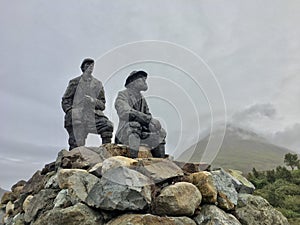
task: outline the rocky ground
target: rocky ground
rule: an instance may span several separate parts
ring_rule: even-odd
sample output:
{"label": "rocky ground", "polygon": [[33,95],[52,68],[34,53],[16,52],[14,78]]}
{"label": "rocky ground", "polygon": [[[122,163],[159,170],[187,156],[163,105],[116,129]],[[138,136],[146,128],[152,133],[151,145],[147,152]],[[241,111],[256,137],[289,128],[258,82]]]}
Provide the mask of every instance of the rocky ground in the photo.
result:
{"label": "rocky ground", "polygon": [[37,171],[29,181],[20,181],[11,187],[11,191],[4,194],[1,200],[1,210],[4,215],[0,224],[11,225],[137,225],[153,225],[157,224],[172,225],[275,225],[287,225],[288,221],[281,213],[276,210],[263,198],[252,195],[255,187],[237,171],[232,170],[228,171],[221,169],[210,171],[207,165],[192,163],[177,162],[170,159],[160,159],[154,158],[146,151],[141,151],[137,159],[128,158],[128,150],[126,146],[109,144],[96,148],[79,147],[71,151],[62,150],[58,155],[56,161],[45,166],[41,171]]}

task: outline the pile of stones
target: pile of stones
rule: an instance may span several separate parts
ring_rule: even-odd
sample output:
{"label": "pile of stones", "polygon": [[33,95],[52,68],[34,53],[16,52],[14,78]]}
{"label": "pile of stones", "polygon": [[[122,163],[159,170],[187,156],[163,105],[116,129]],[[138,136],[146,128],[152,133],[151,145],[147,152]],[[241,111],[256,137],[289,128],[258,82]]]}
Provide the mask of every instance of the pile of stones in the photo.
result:
{"label": "pile of stones", "polygon": [[139,152],[139,158],[133,159],[128,157],[129,151],[126,146],[111,144],[107,144],[99,147],[79,147],[69,151],[64,150],[60,151],[55,162],[47,164],[42,170],[38,171],[27,181],[20,181],[11,187],[11,191],[4,194],[1,200],[1,209],[4,213],[1,224],[10,225],[127,225],[153,225],[157,224],[172,225],[254,225],[258,224],[273,225],[288,225],[287,219],[264,199],[258,196],[251,195],[255,188],[239,171],[232,170],[226,171],[221,169],[210,170],[208,165],[196,163],[187,163],[175,161],[169,158],[162,159],[158,158],[152,158],[150,153],[146,150]]}

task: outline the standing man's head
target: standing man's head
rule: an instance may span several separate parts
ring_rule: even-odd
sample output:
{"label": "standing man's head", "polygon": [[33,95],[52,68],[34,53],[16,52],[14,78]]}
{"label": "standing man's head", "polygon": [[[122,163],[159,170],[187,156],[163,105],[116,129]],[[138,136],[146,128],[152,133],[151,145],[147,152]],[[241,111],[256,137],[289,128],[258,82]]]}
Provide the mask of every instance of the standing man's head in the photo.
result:
{"label": "standing man's head", "polygon": [[131,89],[133,89],[137,91],[146,91],[148,88],[148,86],[146,82],[147,76],[148,74],[144,71],[132,71],[128,77],[127,78],[125,83],[125,87]]}
{"label": "standing man's head", "polygon": [[94,60],[90,58],[87,58],[82,61],[84,62],[82,62],[80,67],[83,73],[87,73],[90,74],[93,72],[94,66]]}

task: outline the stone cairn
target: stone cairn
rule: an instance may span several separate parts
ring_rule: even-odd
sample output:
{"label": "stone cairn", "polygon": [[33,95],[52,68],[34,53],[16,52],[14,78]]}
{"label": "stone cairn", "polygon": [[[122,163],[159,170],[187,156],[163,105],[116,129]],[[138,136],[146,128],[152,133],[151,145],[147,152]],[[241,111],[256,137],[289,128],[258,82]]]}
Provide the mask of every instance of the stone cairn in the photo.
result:
{"label": "stone cairn", "polygon": [[264,199],[258,196],[251,195],[255,188],[240,172],[232,170],[226,171],[219,169],[210,171],[209,166],[202,164],[177,162],[168,158],[164,159],[152,158],[148,151],[139,151],[139,158],[133,159],[127,157],[129,152],[126,146],[107,144],[96,148],[79,147],[71,151],[61,150],[56,161],[46,165],[41,171],[37,171],[28,181],[20,181],[11,187],[11,192],[6,192],[1,199],[1,210],[4,214],[0,224],[11,225],[154,225],[158,224],[169,225],[256,225],[260,224],[269,225],[288,225],[287,219]]}

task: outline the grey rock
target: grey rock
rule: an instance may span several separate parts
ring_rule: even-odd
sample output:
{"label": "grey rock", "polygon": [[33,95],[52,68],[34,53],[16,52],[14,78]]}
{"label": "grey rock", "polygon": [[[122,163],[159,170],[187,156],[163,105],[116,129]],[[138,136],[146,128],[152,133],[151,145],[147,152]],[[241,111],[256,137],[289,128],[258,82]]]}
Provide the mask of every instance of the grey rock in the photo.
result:
{"label": "grey rock", "polygon": [[226,210],[231,210],[237,205],[238,195],[232,180],[232,176],[230,175],[222,169],[218,170],[212,171],[211,172],[213,178],[213,182],[218,192],[218,202],[220,207]]}
{"label": "grey rock", "polygon": [[10,200],[6,205],[6,210],[5,211],[6,215],[8,215],[13,214],[14,210],[14,205]]}
{"label": "grey rock", "polygon": [[19,214],[17,213],[22,213],[23,211],[23,205],[25,200],[28,196],[28,194],[24,193],[20,195],[18,199],[14,202],[15,207],[14,211],[14,215]]}
{"label": "grey rock", "polygon": [[64,189],[60,191],[56,197],[54,201],[54,208],[64,208],[68,207],[72,205],[72,200],[68,193],[68,190],[66,189]]}
{"label": "grey rock", "polygon": [[5,213],[5,212],[1,207],[0,210],[0,225],[3,225],[3,221]]}
{"label": "grey rock", "polygon": [[108,171],[102,175],[102,178],[118,184],[123,185],[137,187],[142,187],[154,184],[153,181],[146,176],[139,172],[130,168],[122,166],[109,170]]}
{"label": "grey rock", "polygon": [[106,145],[102,145],[99,147],[98,148],[92,147],[88,148],[94,151],[104,160],[114,156],[120,156],[129,157],[130,153],[129,152],[129,147],[125,145],[117,144],[104,144]]}
{"label": "grey rock", "polygon": [[22,191],[22,193],[31,194],[35,194],[39,192],[40,190],[44,188],[44,175],[41,174],[41,171],[37,171],[27,182],[23,188]]}
{"label": "grey rock", "polygon": [[106,210],[142,210],[148,207],[151,201],[151,186],[150,188],[151,181],[141,173],[135,171],[125,167],[119,167],[107,171],[103,176],[99,182],[97,182],[89,193],[87,199],[87,204],[90,206]]}
{"label": "grey rock", "polygon": [[245,193],[252,194],[254,192],[255,188],[255,186],[243,176],[241,171],[230,169],[228,170],[229,174],[233,177],[233,182],[235,186],[237,191],[240,193]]}
{"label": "grey rock", "polygon": [[6,225],[13,225],[13,217],[9,217],[8,215],[4,215],[3,219],[3,223]]}
{"label": "grey rock", "polygon": [[180,167],[179,168],[176,164],[169,160],[165,159],[142,159],[144,160],[139,160],[138,167],[135,169],[140,172],[146,176],[150,178],[156,183],[158,183],[168,179],[177,177],[185,175],[183,173],[183,172]]}
{"label": "grey rock", "polygon": [[23,205],[25,200],[28,196],[28,194],[27,193],[24,193],[20,194],[20,195],[16,201],[14,201],[14,215],[18,214],[19,213],[23,212]]}
{"label": "grey rock", "polygon": [[47,212],[37,219],[32,225],[103,225],[104,223],[100,213],[93,210],[87,206],[81,203],[79,203],[75,205],[64,209],[54,209]]}
{"label": "grey rock", "polygon": [[1,200],[1,204],[6,204],[10,201],[15,201],[16,199],[16,197],[13,192],[5,192],[2,196]]}
{"label": "grey rock", "polygon": [[71,151],[62,151],[59,156],[60,158],[60,163],[56,166],[64,168],[77,169],[86,169],[90,168],[96,164],[103,161],[103,158],[98,154],[94,151],[86,147],[81,146],[76,148]]}
{"label": "grey rock", "polygon": [[197,163],[187,162],[177,161],[173,161],[176,165],[180,167],[184,172],[185,173],[194,173],[202,171],[209,170],[210,166],[209,164],[205,163]]}
{"label": "grey rock", "polygon": [[198,225],[241,225],[241,224],[232,214],[226,213],[222,210],[217,207],[218,206],[210,205],[206,205],[202,206],[199,214],[195,218],[194,216],[194,220],[197,224]]}
{"label": "grey rock", "polygon": [[11,223],[13,225],[25,225],[24,214],[22,214],[18,213],[17,215],[12,218]]}
{"label": "grey rock", "polygon": [[121,216],[108,222],[106,225],[162,225],[160,224],[167,225],[196,225],[196,223],[191,219],[187,217],[161,217],[149,214],[125,214]]}
{"label": "grey rock", "polygon": [[88,172],[94,175],[99,178],[103,177],[102,176],[102,163],[99,163],[95,164],[92,168],[88,170]]}
{"label": "grey rock", "polygon": [[27,212],[28,213],[29,212],[30,204],[31,201],[33,197],[32,195],[28,195],[24,201],[23,202],[22,208],[25,213]]}
{"label": "grey rock", "polygon": [[184,182],[179,182],[172,185],[168,186],[163,189],[160,194],[155,200],[153,206],[153,210],[157,215],[180,216],[189,216],[193,215],[196,209],[200,205],[202,197],[200,192],[196,186],[190,183]]}
{"label": "grey rock", "polygon": [[62,160],[65,154],[67,154],[68,151],[66,149],[62,149],[62,150],[58,152],[58,155],[56,159],[55,164],[56,169],[57,169],[61,166],[62,162]]}
{"label": "grey rock", "polygon": [[89,173],[85,170],[79,169],[61,169],[58,173],[58,183],[60,188],[63,189],[68,189],[68,192],[72,199],[73,204],[80,201],[85,202],[89,192],[90,192],[93,187],[99,180],[97,177]]}
{"label": "grey rock", "polygon": [[45,185],[45,189],[49,189],[50,188],[55,189],[59,188],[58,181],[57,173],[54,174],[54,175],[49,178]]}
{"label": "grey rock", "polygon": [[137,160],[132,159],[127,157],[121,156],[113,156],[103,161],[102,165],[102,169],[101,172],[104,173],[108,171],[110,169],[122,166],[125,167],[129,167],[134,164],[137,164]]}
{"label": "grey rock", "polygon": [[11,187],[12,192],[14,193],[18,192],[17,193],[20,191],[16,190],[20,187],[24,187],[27,182],[23,180],[21,180],[19,181]]}
{"label": "grey rock", "polygon": [[31,199],[26,212],[25,213],[24,218],[26,222],[30,222],[34,220],[39,214],[45,211],[49,210],[53,208],[53,202],[57,194],[57,190],[47,189],[43,189],[45,190],[41,190],[38,194],[34,195],[32,199]]}
{"label": "grey rock", "polygon": [[47,174],[55,171],[56,169],[56,162],[53,162],[46,164],[42,170],[41,173],[42,175],[46,175]]}
{"label": "grey rock", "polygon": [[273,208],[265,199],[259,196],[256,196],[248,194],[239,194],[238,204],[237,206],[236,213],[237,217],[242,224],[245,225],[287,225],[289,224],[287,219],[282,215],[282,213]]}

